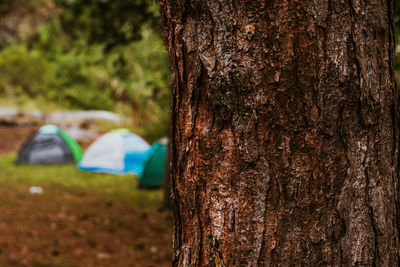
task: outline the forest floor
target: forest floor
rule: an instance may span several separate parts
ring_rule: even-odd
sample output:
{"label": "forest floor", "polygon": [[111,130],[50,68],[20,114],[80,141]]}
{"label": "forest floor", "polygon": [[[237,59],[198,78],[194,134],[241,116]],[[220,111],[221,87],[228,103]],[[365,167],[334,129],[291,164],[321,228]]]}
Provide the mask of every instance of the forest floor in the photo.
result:
{"label": "forest floor", "polygon": [[[17,149],[36,128],[15,126],[14,127],[0,126],[0,266],[30,266],[35,267],[56,266],[117,266],[170,266],[172,240],[172,217],[169,211],[159,211],[162,199],[162,190],[145,191],[136,189],[137,179],[134,175],[120,176],[104,174],[96,174],[78,171],[74,166],[17,166],[13,164]],[[44,191],[40,194],[31,194],[28,189],[32,186],[40,186]]]}

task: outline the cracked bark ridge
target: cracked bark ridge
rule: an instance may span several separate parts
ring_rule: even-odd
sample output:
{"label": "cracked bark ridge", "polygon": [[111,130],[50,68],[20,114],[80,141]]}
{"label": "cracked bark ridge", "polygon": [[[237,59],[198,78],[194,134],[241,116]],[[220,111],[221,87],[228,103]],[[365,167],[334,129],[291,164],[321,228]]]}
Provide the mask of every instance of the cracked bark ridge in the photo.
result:
{"label": "cracked bark ridge", "polygon": [[396,207],[399,203],[398,166],[397,94],[394,84],[393,59],[393,1],[331,0],[234,1],[228,0],[160,0],[160,6],[164,40],[174,74],[171,110],[171,168],[172,192],[175,220],[173,266],[397,266],[399,262],[399,217]]}

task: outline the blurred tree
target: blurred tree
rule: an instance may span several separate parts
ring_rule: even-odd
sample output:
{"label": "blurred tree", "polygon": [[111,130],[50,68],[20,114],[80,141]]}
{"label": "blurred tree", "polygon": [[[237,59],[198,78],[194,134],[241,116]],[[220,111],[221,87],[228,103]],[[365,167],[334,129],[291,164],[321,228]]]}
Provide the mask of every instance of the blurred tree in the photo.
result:
{"label": "blurred tree", "polygon": [[1,0],[0,3],[0,15],[8,12],[12,1],[10,0]]}
{"label": "blurred tree", "polygon": [[16,41],[21,38],[26,38],[32,34],[37,26],[48,22],[55,12],[55,7],[52,0],[37,0],[33,1],[19,0],[0,0],[0,49]]}
{"label": "blurred tree", "polygon": [[159,17],[156,4],[151,0],[101,0],[56,0],[58,5],[62,8],[63,12],[61,19],[64,31],[74,38],[80,38],[84,35],[90,43],[100,43],[104,44],[107,51],[118,45],[125,45],[133,41],[141,38],[141,28],[144,23],[155,29],[159,30]]}

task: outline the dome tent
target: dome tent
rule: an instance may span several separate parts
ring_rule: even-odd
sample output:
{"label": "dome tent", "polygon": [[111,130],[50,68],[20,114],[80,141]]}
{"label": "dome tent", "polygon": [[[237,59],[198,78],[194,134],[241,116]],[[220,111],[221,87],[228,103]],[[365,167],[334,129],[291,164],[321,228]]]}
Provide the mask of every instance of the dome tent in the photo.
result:
{"label": "dome tent", "polygon": [[17,164],[63,164],[79,162],[82,157],[82,150],[76,141],[66,133],[56,126],[49,124],[41,127],[38,132],[33,135],[23,146],[20,150],[18,154]]}
{"label": "dome tent", "polygon": [[139,187],[142,188],[150,188],[159,187],[163,185],[164,176],[165,172],[165,164],[167,153],[168,138],[164,138],[154,143],[151,147],[146,153],[143,163],[142,170],[140,174],[140,178]]}
{"label": "dome tent", "polygon": [[144,155],[150,146],[144,139],[126,129],[116,129],[101,136],[92,143],[84,154],[82,160],[78,165],[78,169],[81,170],[97,172],[105,172],[117,174],[135,173],[139,173],[143,161]]}

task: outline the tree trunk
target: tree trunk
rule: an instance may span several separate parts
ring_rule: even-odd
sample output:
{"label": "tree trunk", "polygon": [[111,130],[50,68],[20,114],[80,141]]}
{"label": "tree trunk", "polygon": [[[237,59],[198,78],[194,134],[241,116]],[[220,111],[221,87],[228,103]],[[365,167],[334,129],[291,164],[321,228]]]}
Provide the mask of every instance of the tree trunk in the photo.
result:
{"label": "tree trunk", "polygon": [[174,249],[173,266],[397,266],[399,262],[399,216],[396,207],[399,203],[398,166],[397,94],[394,84],[393,55],[393,0],[384,1],[334,0],[275,1],[269,0],[238,1],[226,0],[161,0],[161,10],[164,38],[174,74],[175,83],[171,103],[172,123],[171,141],[173,201],[175,218]]}
{"label": "tree trunk", "polygon": [[167,154],[164,168],[163,187],[163,200],[162,209],[169,210],[173,209],[172,208],[171,195],[171,191],[170,172],[170,157],[169,148],[169,144],[168,142]]}

